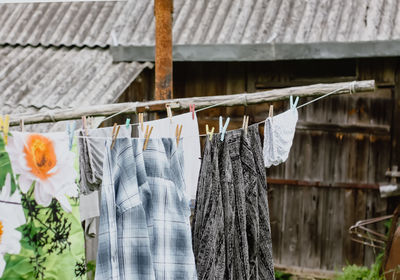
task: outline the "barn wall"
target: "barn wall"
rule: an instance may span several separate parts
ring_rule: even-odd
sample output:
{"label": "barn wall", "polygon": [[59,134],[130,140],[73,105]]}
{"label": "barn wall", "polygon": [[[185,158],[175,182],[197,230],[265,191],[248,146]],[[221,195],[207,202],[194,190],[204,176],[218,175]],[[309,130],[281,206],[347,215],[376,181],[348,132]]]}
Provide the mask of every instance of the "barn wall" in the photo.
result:
{"label": "barn wall", "polygon": [[[175,63],[174,68],[174,97],[183,97],[239,93],[283,87],[329,82],[351,81],[358,79],[375,79],[378,85],[378,92],[363,95],[331,97],[300,109],[298,126],[289,159],[284,164],[267,170],[267,176],[276,184],[269,184],[269,194],[274,257],[276,263],[285,266],[299,266],[317,269],[332,270],[339,269],[348,262],[369,265],[375,261],[374,251],[350,240],[348,228],[359,220],[384,215],[387,211],[387,201],[380,198],[378,190],[372,189],[377,183],[385,181],[384,173],[391,165],[391,129],[393,113],[393,99],[396,60],[390,59],[350,60],[241,63]],[[218,115],[228,115],[232,118],[229,129],[241,127],[243,113],[249,114],[251,123],[264,120],[268,113],[269,104],[229,108],[218,108],[200,112],[199,116],[201,133],[205,133],[205,123],[217,127]],[[274,102],[274,111],[278,113],[288,108],[288,102]],[[306,182],[302,185],[295,182],[288,184],[287,180],[297,180]],[[381,231],[385,230],[383,225],[378,225]],[[352,187],[341,188],[346,184]],[[339,187],[328,187],[333,184]],[[306,102],[308,98],[299,102]]]}
{"label": "barn wall", "polygon": [[[184,97],[251,92],[273,88],[312,84],[323,82],[335,82],[368,79],[375,79],[378,86],[376,93],[329,97],[299,110],[299,121],[290,156],[286,163],[267,169],[273,245],[275,263],[284,266],[298,266],[316,269],[337,270],[348,263],[369,265],[374,262],[376,253],[371,248],[360,245],[350,240],[348,228],[358,220],[385,215],[395,202],[380,198],[376,185],[386,180],[384,174],[397,160],[393,155],[395,134],[392,130],[395,109],[396,83],[396,73],[397,60],[392,58],[382,59],[311,61],[260,62],[245,63],[197,62],[182,62],[174,63],[174,97]],[[205,133],[205,123],[217,127],[219,115],[231,117],[229,129],[241,127],[244,112],[250,115],[250,124],[264,120],[268,113],[269,104],[247,106],[239,106],[231,108],[215,108],[200,112],[198,116],[201,133]],[[121,101],[151,99],[154,88],[152,82],[154,73],[150,70],[141,74],[141,79],[133,84],[121,98]],[[288,109],[288,102],[273,102],[275,114]],[[384,232],[384,225],[373,226]],[[263,126],[259,131],[263,136]],[[303,99],[300,104],[309,100]]]}

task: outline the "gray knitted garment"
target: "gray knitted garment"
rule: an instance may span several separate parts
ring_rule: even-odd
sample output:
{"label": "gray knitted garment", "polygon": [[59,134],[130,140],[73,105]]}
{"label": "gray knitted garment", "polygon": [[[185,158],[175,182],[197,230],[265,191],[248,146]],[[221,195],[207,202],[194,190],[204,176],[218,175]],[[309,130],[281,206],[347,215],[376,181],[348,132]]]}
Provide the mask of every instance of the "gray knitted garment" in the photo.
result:
{"label": "gray knitted garment", "polygon": [[220,141],[220,135],[216,133],[211,141],[207,140],[204,152],[197,191],[195,211],[192,226],[192,237],[198,275],[198,279],[263,279],[274,279],[271,233],[270,229],[266,178],[261,143],[258,130],[258,125],[253,125],[248,128],[247,136],[245,137],[242,129],[227,132],[224,141]]}

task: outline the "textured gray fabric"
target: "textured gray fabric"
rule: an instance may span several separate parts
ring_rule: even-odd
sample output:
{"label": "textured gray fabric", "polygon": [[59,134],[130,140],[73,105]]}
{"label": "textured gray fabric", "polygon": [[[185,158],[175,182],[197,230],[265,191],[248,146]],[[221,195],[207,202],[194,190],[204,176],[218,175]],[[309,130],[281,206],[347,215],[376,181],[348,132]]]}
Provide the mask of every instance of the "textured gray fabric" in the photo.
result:
{"label": "textured gray fabric", "polygon": [[189,218],[190,211],[185,194],[185,188],[183,176],[183,155],[182,144],[177,149],[175,139],[150,139],[146,151],[142,150],[144,139],[131,139],[126,138],[117,140],[112,151],[108,140],[105,152],[101,198],[98,255],[96,267],[96,279],[133,279],[188,280],[197,279],[193,252]]}
{"label": "textured gray fabric", "polygon": [[[88,129],[88,136],[93,138],[86,138],[80,137],[78,142],[79,156],[80,180],[80,185],[81,193],[88,194],[100,188],[102,181],[102,172],[106,137],[111,137],[113,127],[105,127],[107,128]],[[127,128],[125,126],[121,126],[118,136],[118,138],[131,137],[131,127]],[[84,136],[83,131],[79,130],[79,136]]]}
{"label": "textured gray fabric", "polygon": [[193,246],[199,279],[274,279],[274,274],[272,254],[272,246],[268,207],[266,178],[260,138],[257,124],[248,127],[248,133],[245,138],[242,129],[227,132],[225,140],[221,143],[219,135],[214,135],[212,141],[207,140],[200,173],[194,217],[192,228],[193,237]]}

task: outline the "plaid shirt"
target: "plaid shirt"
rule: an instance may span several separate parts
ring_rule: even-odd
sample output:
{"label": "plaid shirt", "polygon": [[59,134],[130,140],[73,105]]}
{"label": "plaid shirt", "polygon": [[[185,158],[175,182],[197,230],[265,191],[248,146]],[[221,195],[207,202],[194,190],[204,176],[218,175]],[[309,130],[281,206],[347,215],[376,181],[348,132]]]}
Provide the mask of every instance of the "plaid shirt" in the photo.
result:
{"label": "plaid shirt", "polygon": [[190,210],[184,192],[185,188],[182,169],[182,145],[177,149],[174,139],[150,139],[146,150],[142,152],[143,140],[123,138],[116,141],[114,148],[110,151],[110,142],[107,143],[103,171],[103,183],[102,187],[98,253],[96,269],[96,279],[138,279],[142,280],[151,279],[197,279],[194,257],[193,253],[189,220]]}

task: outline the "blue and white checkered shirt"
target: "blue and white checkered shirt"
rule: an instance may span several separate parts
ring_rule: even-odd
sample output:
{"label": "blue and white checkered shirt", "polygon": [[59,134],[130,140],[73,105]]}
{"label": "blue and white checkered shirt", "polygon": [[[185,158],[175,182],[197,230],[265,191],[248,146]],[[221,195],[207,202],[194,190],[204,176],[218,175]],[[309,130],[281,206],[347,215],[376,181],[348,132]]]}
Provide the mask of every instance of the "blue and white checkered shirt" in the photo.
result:
{"label": "blue and white checkered shirt", "polygon": [[123,138],[117,140],[114,147],[110,151],[110,143],[107,143],[103,171],[103,182],[101,192],[101,204],[98,252],[96,270],[96,279],[136,279],[143,280],[152,279],[156,280],[197,279],[191,236],[189,217],[190,213],[189,205],[184,193],[182,145],[177,148],[174,139],[150,139],[146,150],[142,151],[143,139],[135,139]]}

